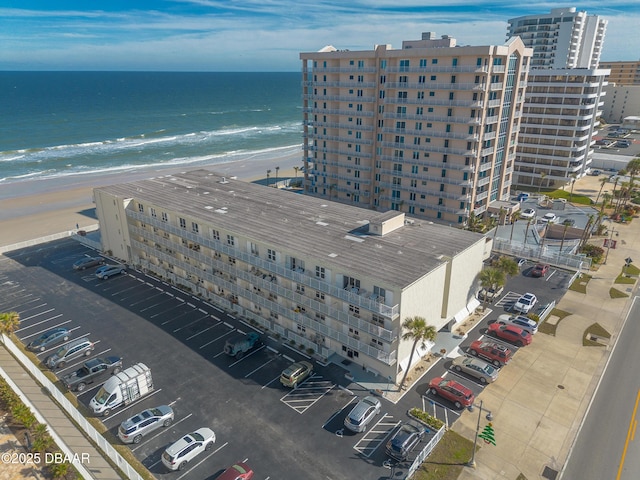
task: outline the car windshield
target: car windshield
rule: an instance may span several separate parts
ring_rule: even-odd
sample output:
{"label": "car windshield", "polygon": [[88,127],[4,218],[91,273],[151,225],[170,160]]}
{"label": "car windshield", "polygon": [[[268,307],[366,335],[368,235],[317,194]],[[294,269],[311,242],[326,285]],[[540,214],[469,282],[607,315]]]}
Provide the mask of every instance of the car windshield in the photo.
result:
{"label": "car windshield", "polygon": [[109,397],[110,393],[103,388],[101,388],[94,398],[96,402],[100,405],[104,404],[107,400]]}
{"label": "car windshield", "polygon": [[199,441],[203,441],[204,439],[204,438],[200,433],[196,432],[195,432],[190,435],[192,436],[194,440]]}

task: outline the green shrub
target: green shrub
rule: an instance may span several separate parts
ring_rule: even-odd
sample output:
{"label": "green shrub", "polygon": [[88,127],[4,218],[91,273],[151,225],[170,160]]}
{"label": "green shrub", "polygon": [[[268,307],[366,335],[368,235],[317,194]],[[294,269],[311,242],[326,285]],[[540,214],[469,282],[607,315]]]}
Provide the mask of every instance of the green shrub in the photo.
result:
{"label": "green shrub", "polygon": [[430,427],[437,431],[444,426],[444,422],[432,416],[426,412],[420,409],[416,408],[412,408],[409,412],[411,416],[416,418],[423,422]]}
{"label": "green shrub", "polygon": [[603,248],[595,245],[590,244],[586,244],[582,247],[581,252],[592,259],[594,263],[600,263],[605,252]]}

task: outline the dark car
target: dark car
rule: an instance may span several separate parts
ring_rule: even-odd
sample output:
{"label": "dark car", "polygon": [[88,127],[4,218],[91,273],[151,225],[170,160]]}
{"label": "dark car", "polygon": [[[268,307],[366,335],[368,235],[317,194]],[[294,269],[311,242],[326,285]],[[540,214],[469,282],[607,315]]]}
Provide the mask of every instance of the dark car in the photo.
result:
{"label": "dark car", "polygon": [[425,427],[416,421],[410,421],[401,425],[401,426],[390,440],[386,443],[386,454],[400,461],[404,461],[421,440],[425,433]]}
{"label": "dark car", "polygon": [[70,335],[69,329],[63,328],[54,328],[43,333],[27,345],[27,349],[33,351],[38,351],[42,352],[48,348],[68,340]]}
{"label": "dark car", "polygon": [[534,277],[544,277],[548,271],[550,267],[546,264],[536,264],[533,268],[531,272],[531,276]]}
{"label": "dark car", "polygon": [[84,269],[104,264],[105,262],[104,258],[100,257],[85,257],[73,263],[73,269],[76,270],[84,270]]}
{"label": "dark car", "polygon": [[100,383],[112,375],[119,373],[122,369],[122,358],[115,356],[109,356],[104,358],[95,358],[86,362],[78,369],[61,377],[61,380],[69,390],[81,392],[85,390],[87,386],[96,383]]}

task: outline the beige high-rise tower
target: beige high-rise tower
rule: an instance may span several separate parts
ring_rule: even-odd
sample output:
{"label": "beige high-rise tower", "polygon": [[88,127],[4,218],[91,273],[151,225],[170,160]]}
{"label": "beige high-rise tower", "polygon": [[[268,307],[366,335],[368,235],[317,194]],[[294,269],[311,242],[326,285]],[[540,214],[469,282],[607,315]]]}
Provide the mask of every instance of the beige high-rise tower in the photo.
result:
{"label": "beige high-rise tower", "polygon": [[379,45],[370,51],[352,51],[326,47],[319,52],[302,53],[305,180],[305,190],[309,194],[359,206],[385,210],[398,210],[408,214],[458,225],[466,224],[471,212],[479,216],[488,210],[491,202],[508,198],[512,181],[519,122],[522,111],[529,60],[533,52],[517,37],[502,45],[476,46],[456,46],[456,40],[447,36],[437,39],[433,33],[424,33],[421,40],[403,42],[402,49],[393,49],[388,45]]}

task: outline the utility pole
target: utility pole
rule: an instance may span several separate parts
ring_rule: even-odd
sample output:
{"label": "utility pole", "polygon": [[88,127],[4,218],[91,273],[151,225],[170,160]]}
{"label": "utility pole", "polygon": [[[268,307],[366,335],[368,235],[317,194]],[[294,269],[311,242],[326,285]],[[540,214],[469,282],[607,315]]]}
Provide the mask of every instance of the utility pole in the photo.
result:
{"label": "utility pole", "polygon": [[[477,407],[479,408],[477,424],[474,440],[474,442],[472,454],[472,458],[467,462],[467,466],[474,468],[476,467],[475,456],[477,444],[477,440],[479,435],[480,423],[481,417],[483,410],[487,412],[486,418],[489,422],[493,419],[492,414],[489,410],[483,409],[483,401],[480,399],[480,403]],[[472,405],[468,408],[471,412],[476,405]]]}

